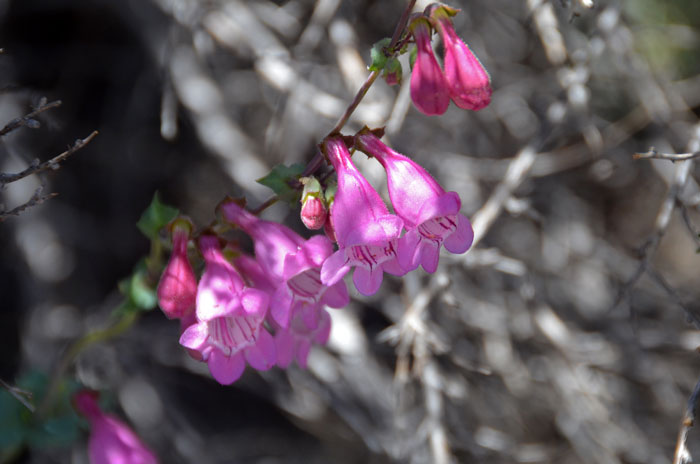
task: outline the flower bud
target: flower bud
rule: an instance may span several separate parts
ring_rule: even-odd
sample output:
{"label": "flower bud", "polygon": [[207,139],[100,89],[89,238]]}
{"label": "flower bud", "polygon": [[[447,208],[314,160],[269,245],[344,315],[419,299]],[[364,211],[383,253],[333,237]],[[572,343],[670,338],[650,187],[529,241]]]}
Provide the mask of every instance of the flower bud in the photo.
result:
{"label": "flower bud", "polygon": [[156,457],[129,426],[115,416],[103,412],[97,402],[98,397],[96,392],[81,389],[73,398],[74,407],[86,418],[90,425],[91,432],[88,442],[88,454],[90,462],[96,464],[121,464],[125,463],[154,464],[159,463]]}
{"label": "flower bud", "polygon": [[322,228],[326,222],[327,216],[327,209],[323,199],[323,195],[320,183],[313,177],[308,177],[300,179],[304,186],[301,202],[302,206],[300,215],[302,221],[307,228],[313,230],[317,230]]}
{"label": "flower bud", "polygon": [[437,24],[437,28],[444,45],[444,73],[450,96],[458,107],[471,110],[479,110],[487,106],[490,102],[492,91],[489,75],[481,63],[464,42],[456,35],[451,18],[458,11],[442,5],[429,7],[431,17]]}
{"label": "flower bud", "polygon": [[427,115],[441,115],[447,110],[450,100],[450,95],[445,77],[434,55],[431,43],[431,26],[426,18],[420,17],[411,22],[410,29],[416,42],[417,52],[410,83],[411,97],[414,104],[421,112]]}
{"label": "flower bud", "polygon": [[180,218],[174,221],[171,227],[172,234],[173,250],[169,261],[161,277],[157,292],[158,302],[165,315],[170,319],[186,317],[194,312],[196,303],[197,281],[187,255],[187,245],[192,227],[188,219]]}

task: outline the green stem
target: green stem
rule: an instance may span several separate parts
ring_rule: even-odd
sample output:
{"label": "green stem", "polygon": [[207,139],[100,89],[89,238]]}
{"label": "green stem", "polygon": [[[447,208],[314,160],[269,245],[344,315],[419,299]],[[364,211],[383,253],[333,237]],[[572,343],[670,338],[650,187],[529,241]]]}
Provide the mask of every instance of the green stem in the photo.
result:
{"label": "green stem", "polygon": [[123,315],[112,325],[104,329],[97,330],[84,335],[73,343],[63,356],[52,376],[46,395],[42,401],[37,413],[37,417],[42,418],[46,416],[52,406],[58,391],[63,376],[68,368],[80,353],[92,345],[109,340],[123,333],[131,327],[138,318],[139,313],[135,311],[131,311]]}

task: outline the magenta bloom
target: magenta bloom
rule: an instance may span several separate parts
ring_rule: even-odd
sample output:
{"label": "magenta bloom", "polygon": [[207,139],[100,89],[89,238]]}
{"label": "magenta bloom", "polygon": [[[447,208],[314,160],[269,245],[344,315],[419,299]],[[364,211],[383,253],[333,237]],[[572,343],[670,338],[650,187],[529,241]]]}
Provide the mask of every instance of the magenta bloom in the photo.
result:
{"label": "magenta bloom", "polygon": [[222,213],[227,220],[238,225],[254,239],[256,259],[263,271],[269,275],[269,279],[275,290],[271,295],[270,306],[271,315],[274,321],[284,328],[288,327],[292,313],[299,307],[323,304],[336,308],[342,308],[348,304],[349,296],[344,282],[336,281],[330,284],[323,283],[320,276],[321,265],[333,252],[332,244],[326,236],[318,235],[306,240],[285,226],[274,222],[262,220],[251,214],[234,202],[230,201],[221,205]]}
{"label": "magenta bloom", "polygon": [[321,281],[327,285],[332,285],[339,281],[352,267],[356,267],[352,280],[359,292],[365,295],[372,295],[380,288],[384,271],[397,275],[403,275],[406,271],[398,264],[396,244],[404,222],[398,217],[390,213],[379,195],[352,163],[349,152],[341,136],[325,139],[323,147],[326,155],[336,171],[338,180],[338,188],[331,209],[330,217],[337,241],[339,249],[324,262],[321,271]]}
{"label": "magenta bloom", "polygon": [[308,355],[313,344],[325,345],[329,338],[331,327],[331,320],[328,312],[319,305],[315,307],[301,308],[293,317],[289,328],[285,330],[278,330],[274,337],[278,354],[277,363],[279,367],[286,368],[295,359],[299,367],[306,368]]}
{"label": "magenta bloom", "polygon": [[166,316],[171,319],[176,318],[182,318],[193,314],[195,307],[197,288],[197,281],[187,256],[187,245],[189,238],[189,224],[177,222],[173,227],[172,233],[173,249],[170,259],[162,275],[157,289],[157,293],[159,305]]}
{"label": "magenta bloom", "polygon": [[404,269],[410,270],[422,265],[427,272],[432,273],[437,269],[440,248],[443,244],[448,251],[459,254],[468,250],[473,240],[473,231],[467,218],[459,213],[461,206],[461,200],[456,192],[446,192],[427,171],[407,157],[396,152],[381,142],[375,135],[368,131],[363,131],[356,138],[358,148],[377,159],[386,170],[389,194],[396,214],[403,219],[407,232],[398,242],[398,259]]}
{"label": "magenta bloom", "polygon": [[213,377],[221,384],[231,384],[241,376],[246,362],[256,369],[265,370],[273,366],[276,360],[276,354],[272,337],[263,326],[269,303],[269,295],[262,290],[246,287],[242,278],[222,254],[217,237],[203,235],[200,239],[200,246],[205,262],[205,270],[199,283],[197,297],[197,321],[186,328],[180,337],[180,344],[189,349],[199,352],[203,361],[207,362]]}
{"label": "magenta bloom", "polygon": [[431,29],[427,19],[419,18],[412,22],[411,29],[416,42],[417,52],[410,83],[411,97],[416,107],[423,113],[427,115],[441,115],[447,110],[450,100],[450,95],[445,77],[434,55],[431,43]]}
{"label": "magenta bloom", "polygon": [[77,393],[74,397],[74,406],[90,422],[91,432],[88,443],[88,453],[91,464],[157,464],[157,458],[145,445],[135,433],[126,424],[115,417],[101,411],[97,403],[97,393],[85,390]]}
{"label": "magenta bloom", "polygon": [[[290,325],[286,329],[273,320],[269,321],[275,332],[274,336],[277,356],[277,366],[285,368],[295,359],[302,368],[306,368],[306,361],[312,344],[326,344],[330,331],[331,319],[321,303],[314,304],[294,305]],[[270,280],[270,275],[264,271],[255,259],[246,255],[242,255],[235,259],[234,264],[241,273],[256,287],[266,291],[274,291],[274,285]]]}
{"label": "magenta bloom", "polygon": [[444,47],[444,73],[449,90],[450,96],[458,107],[471,110],[479,110],[487,106],[490,102],[492,92],[489,75],[478,59],[469,48],[456,34],[450,16],[445,7],[439,6],[433,10],[433,16],[437,21],[438,31],[442,39]]}

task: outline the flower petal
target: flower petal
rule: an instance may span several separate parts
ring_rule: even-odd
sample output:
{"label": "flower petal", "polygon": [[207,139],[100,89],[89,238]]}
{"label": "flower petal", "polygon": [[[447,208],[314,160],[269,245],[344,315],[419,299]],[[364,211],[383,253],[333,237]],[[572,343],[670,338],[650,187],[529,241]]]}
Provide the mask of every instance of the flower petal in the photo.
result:
{"label": "flower petal", "polygon": [[438,265],[439,257],[439,253],[440,245],[436,242],[427,240],[423,240],[421,244],[420,249],[421,260],[421,264],[425,271],[432,274],[436,271]]}
{"label": "flower petal", "polygon": [[328,287],[321,299],[321,303],[334,308],[344,308],[349,302],[349,296],[347,288],[344,281],[339,281]]}
{"label": "flower petal", "polygon": [[263,329],[259,334],[258,339],[256,344],[244,350],[246,359],[251,366],[258,370],[267,370],[274,366],[276,361],[276,352],[274,339],[270,333]]}
{"label": "flower petal", "polygon": [[298,340],[296,351],[296,358],[297,362],[301,368],[306,369],[307,367],[307,361],[311,346],[310,341],[304,338]]}
{"label": "flower petal", "polygon": [[185,329],[180,338],[179,343],[183,346],[190,349],[197,350],[205,343],[208,336],[208,324],[205,322],[199,322],[191,325]]}
{"label": "flower petal", "polygon": [[321,269],[321,279],[323,283],[328,286],[331,286],[338,282],[350,270],[351,266],[348,265],[348,259],[344,248],[341,248],[325,260]]}
{"label": "flower petal", "polygon": [[291,306],[293,302],[293,297],[286,283],[279,286],[270,300],[270,313],[275,322],[277,322],[281,327],[286,329],[289,325],[291,313]]}
{"label": "flower petal", "polygon": [[456,192],[447,192],[437,197],[424,203],[423,203],[417,216],[417,224],[420,224],[434,218],[453,215],[459,213],[461,206],[461,200],[459,196]]}
{"label": "flower petal", "polygon": [[420,251],[419,247],[421,240],[421,236],[417,229],[408,230],[405,235],[398,240],[397,251],[397,259],[399,263],[405,270],[410,271],[415,269],[420,265],[419,261]]}
{"label": "flower petal", "polygon": [[446,249],[452,253],[459,254],[466,252],[471,246],[474,236],[473,230],[469,221],[463,214],[457,214],[457,229],[443,241],[444,245]]}
{"label": "flower petal", "polygon": [[242,374],[245,368],[245,362],[241,353],[236,353],[229,356],[224,355],[224,353],[217,349],[211,351],[208,361],[208,365],[211,373],[216,381],[223,385],[229,385],[236,381]]}
{"label": "flower petal", "polygon": [[381,285],[383,278],[383,271],[381,267],[373,270],[369,270],[362,267],[356,267],[353,276],[353,281],[358,291],[362,294],[368,296],[372,295],[377,292],[377,291]]}
{"label": "flower petal", "polygon": [[274,339],[275,341],[275,346],[277,357],[276,363],[278,367],[285,368],[289,366],[294,356],[294,338],[290,331],[286,330],[279,330],[275,335]]}
{"label": "flower petal", "polygon": [[270,299],[269,295],[265,292],[261,290],[253,288],[246,288],[241,294],[240,299],[240,303],[247,315],[252,316],[264,317],[269,305]]}

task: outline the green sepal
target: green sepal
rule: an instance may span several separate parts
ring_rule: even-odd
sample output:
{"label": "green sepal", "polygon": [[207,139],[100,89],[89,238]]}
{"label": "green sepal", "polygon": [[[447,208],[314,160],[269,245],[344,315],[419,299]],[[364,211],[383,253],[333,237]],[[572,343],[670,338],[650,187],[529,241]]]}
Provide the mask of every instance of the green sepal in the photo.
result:
{"label": "green sepal", "polygon": [[178,216],[179,212],[176,208],[164,204],[160,201],[158,192],[156,192],[150,204],[141,216],[136,225],[142,233],[151,240],[158,240],[159,236],[159,231],[171,221]]}
{"label": "green sepal", "polygon": [[386,65],[387,59],[386,48],[391,42],[391,38],[384,38],[374,44],[371,49],[371,57],[372,63],[369,67],[369,71],[381,71]]}
{"label": "green sepal", "polygon": [[417,57],[417,46],[414,46],[411,50],[409,56],[409,63],[412,71]]}
{"label": "green sepal", "polygon": [[255,181],[271,189],[278,197],[282,201],[286,201],[293,205],[299,202],[301,186],[299,180],[305,168],[303,164],[296,163],[290,166],[280,165],[275,166],[269,174]]}
{"label": "green sepal", "polygon": [[386,80],[389,85],[393,85],[400,84],[402,79],[402,66],[400,62],[397,58],[391,58],[387,60],[386,65],[384,69],[383,76]]}

